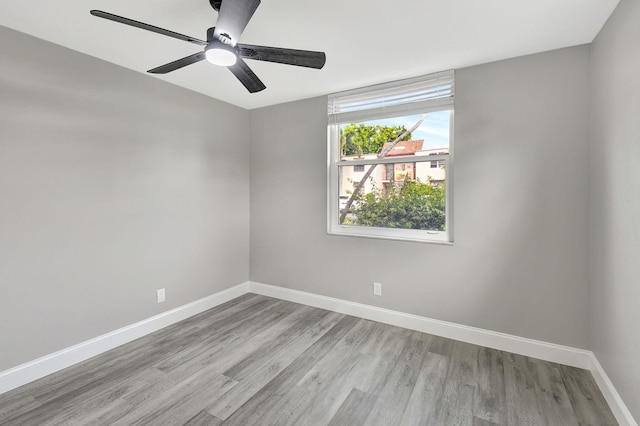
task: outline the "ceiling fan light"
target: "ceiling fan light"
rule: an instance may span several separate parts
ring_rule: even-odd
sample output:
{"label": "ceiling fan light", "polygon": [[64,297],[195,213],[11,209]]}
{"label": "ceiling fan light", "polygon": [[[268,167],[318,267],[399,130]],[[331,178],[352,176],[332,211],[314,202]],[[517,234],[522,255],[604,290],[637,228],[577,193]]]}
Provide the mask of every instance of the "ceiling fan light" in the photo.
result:
{"label": "ceiling fan light", "polygon": [[206,47],[205,52],[206,60],[215,65],[222,66],[231,66],[235,64],[237,60],[237,53],[235,49],[231,46],[225,44],[221,42],[213,42]]}

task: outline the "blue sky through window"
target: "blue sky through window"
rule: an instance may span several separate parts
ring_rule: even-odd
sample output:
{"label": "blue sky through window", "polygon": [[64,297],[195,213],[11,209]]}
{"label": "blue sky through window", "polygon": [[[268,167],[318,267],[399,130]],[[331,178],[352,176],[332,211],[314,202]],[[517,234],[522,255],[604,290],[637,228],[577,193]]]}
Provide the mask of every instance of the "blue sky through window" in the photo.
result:
{"label": "blue sky through window", "polygon": [[[412,133],[412,139],[417,140],[424,139],[423,149],[428,150],[428,149],[449,148],[449,139],[450,111],[440,111],[429,113],[420,127]],[[385,119],[365,121],[365,124],[372,125],[392,126],[397,125],[403,125],[408,129],[412,127],[420,118],[422,114]]]}

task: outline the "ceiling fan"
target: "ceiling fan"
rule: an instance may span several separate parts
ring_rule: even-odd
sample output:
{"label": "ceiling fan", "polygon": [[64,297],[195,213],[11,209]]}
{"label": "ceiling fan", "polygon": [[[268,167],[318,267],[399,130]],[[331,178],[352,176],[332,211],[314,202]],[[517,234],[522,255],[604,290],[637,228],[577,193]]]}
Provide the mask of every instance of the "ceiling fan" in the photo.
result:
{"label": "ceiling fan", "polygon": [[204,46],[204,50],[161,66],[148,70],[149,73],[160,74],[165,74],[205,59],[215,65],[226,66],[245,87],[251,93],[258,92],[267,88],[246,63],[243,59],[250,59],[320,69],[324,66],[326,59],[325,52],[310,51],[243,44],[237,42],[261,1],[257,0],[209,0],[210,5],[219,12],[216,27],[208,28],[206,41],[99,10],[90,10],[92,15],[157,33],[199,45]]}

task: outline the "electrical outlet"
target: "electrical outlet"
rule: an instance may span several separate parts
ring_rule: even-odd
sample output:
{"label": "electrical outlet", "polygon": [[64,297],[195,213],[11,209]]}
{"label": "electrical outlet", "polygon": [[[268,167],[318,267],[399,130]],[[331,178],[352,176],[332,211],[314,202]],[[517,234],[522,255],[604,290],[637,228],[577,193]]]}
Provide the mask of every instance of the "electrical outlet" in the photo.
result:
{"label": "electrical outlet", "polygon": [[161,303],[165,301],[166,299],[165,287],[157,290],[157,303]]}
{"label": "electrical outlet", "polygon": [[373,284],[373,294],[376,296],[381,296],[381,283],[375,282]]}

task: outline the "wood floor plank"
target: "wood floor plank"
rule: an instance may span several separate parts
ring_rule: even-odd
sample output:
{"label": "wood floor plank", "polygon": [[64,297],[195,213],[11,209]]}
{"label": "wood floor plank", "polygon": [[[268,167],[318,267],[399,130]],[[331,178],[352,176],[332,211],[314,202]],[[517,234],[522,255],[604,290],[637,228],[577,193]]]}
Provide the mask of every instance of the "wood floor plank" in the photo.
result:
{"label": "wood floor plank", "polygon": [[279,425],[320,424],[327,424],[346,399],[353,388],[352,374],[358,367],[361,355],[356,352],[345,352],[338,362],[333,358],[326,363],[317,363],[290,391],[285,393],[281,399],[281,403],[274,405],[270,423]]}
{"label": "wood floor plank", "polygon": [[[59,400],[43,404],[43,408],[57,407],[56,415],[46,410],[46,419],[54,424],[78,424],[102,421],[109,419],[109,425],[131,408],[129,403],[121,398],[128,392],[137,392],[160,380],[164,380],[164,374],[156,370],[150,369],[144,369],[128,377],[122,377],[116,384],[103,387],[95,387],[83,395],[78,395],[65,401]],[[113,413],[122,413],[117,416]]]}
{"label": "wood floor plank", "polygon": [[474,417],[473,420],[473,426],[499,426],[503,424],[501,423],[496,423],[478,417]]}
{"label": "wood floor plank", "polygon": [[435,424],[454,424],[458,425],[471,426],[473,421],[474,396],[478,380],[477,374],[478,362],[478,356],[479,346],[461,342],[454,342],[441,403],[438,405]]}
{"label": "wood floor plank", "polygon": [[435,424],[436,409],[440,403],[443,392],[448,369],[449,357],[430,352],[426,355],[410,398],[400,423],[402,426]]}
{"label": "wood floor plank", "polygon": [[616,425],[616,421],[590,372],[327,311],[258,295],[245,295],[69,368],[4,394],[0,395],[0,426],[186,425],[190,426],[251,425],[467,425],[471,426],[542,425]]}
{"label": "wood floor plank", "polygon": [[335,347],[339,340],[351,330],[359,320],[355,317],[344,316],[341,320],[293,362],[288,367],[262,388],[228,418],[225,423],[229,425],[242,425],[261,424],[266,415],[273,415],[273,405],[282,399],[282,395],[299,381],[315,364],[319,360]]}
{"label": "wood floor plank", "polygon": [[436,419],[433,425],[448,425],[471,426],[474,418],[473,413],[473,398],[475,391],[475,387],[455,380],[451,381],[447,380],[444,393],[436,410]]}
{"label": "wood floor plank", "polygon": [[526,357],[510,353],[506,353],[504,359],[505,384],[507,408],[507,420],[508,424],[512,425],[535,426],[548,424],[545,417],[541,411],[536,393],[535,382],[535,374],[530,363]]}
{"label": "wood floor plank", "polygon": [[164,346],[172,345],[176,338],[183,339],[187,336],[191,336],[197,333],[209,333],[213,330],[217,330],[220,325],[229,322],[232,316],[236,318],[242,318],[243,313],[248,316],[260,311],[264,307],[271,306],[278,301],[276,299],[266,298],[251,294],[247,294],[223,304],[195,315],[140,339],[143,344],[151,343],[155,346]]}
{"label": "wood floor plank", "polygon": [[[76,403],[81,397],[81,391],[75,388],[68,392],[60,392],[59,396],[55,398],[49,398],[46,402],[38,404],[38,406],[19,415],[14,416],[7,421],[7,424],[24,425],[37,425],[56,424],[62,422],[65,418],[70,417],[83,416],[75,410]],[[111,403],[110,398],[107,397],[94,402],[93,408]],[[91,400],[88,407],[92,408]]]}
{"label": "wood floor plank", "polygon": [[113,426],[183,424],[203,410],[204,407],[238,383],[224,376],[209,375],[204,372],[204,374],[195,373],[188,379],[167,390],[152,400],[148,400],[134,408],[135,409],[113,423]]}
{"label": "wood floor plank", "polygon": [[[158,365],[170,378],[179,378],[187,376],[195,369],[199,369],[203,366],[214,365],[216,374],[221,374],[240,359],[254,352],[261,345],[275,338],[292,324],[300,319],[300,314],[305,309],[300,309],[279,317],[277,321],[265,321],[263,317],[256,317],[251,325],[244,326],[241,333],[237,332],[227,333],[223,336],[219,336],[215,341],[204,339],[193,345],[193,350],[190,352],[184,351],[179,354],[181,360],[181,364],[174,364],[176,360],[171,360],[171,367],[164,364]],[[295,304],[290,304],[295,307]]]}
{"label": "wood floor plank", "polygon": [[203,410],[183,425],[184,426],[219,426],[223,424],[222,420],[217,418],[206,411]]}
{"label": "wood floor plank", "polygon": [[506,424],[506,400],[504,378],[504,372],[503,353],[497,350],[488,348],[480,348],[478,354],[478,378],[474,400],[474,416],[497,424]]}
{"label": "wood floor plank", "polygon": [[34,396],[20,394],[18,395],[6,396],[0,395],[0,425],[7,423],[13,419],[35,409],[42,404],[33,397]]}
{"label": "wood floor plank", "polygon": [[378,323],[374,322],[367,339],[358,345],[358,351],[362,354],[368,356],[377,357],[381,351],[386,350],[388,345],[390,336],[393,334],[393,327],[386,324]]}
{"label": "wood floor plank", "polygon": [[81,425],[84,426],[94,426],[111,425],[125,414],[134,408],[125,401],[121,399],[114,399],[112,400],[106,400],[93,408],[82,405],[80,405],[71,410],[71,415],[67,415],[65,411],[63,415],[50,418],[39,426]]}
{"label": "wood floor plank", "polygon": [[299,344],[295,341],[302,335],[308,336],[312,339],[321,335],[327,327],[332,327],[339,318],[338,316],[329,317],[330,312],[322,310],[315,309],[307,307],[300,309],[296,317],[297,321],[289,323],[289,327],[281,330],[275,335],[260,342],[255,342],[255,349],[245,357],[237,356],[238,361],[223,373],[225,375],[239,381],[249,376],[264,364],[268,363],[270,359],[277,357],[279,352],[285,352],[291,350],[290,346],[295,346]]}
{"label": "wood floor plank", "polygon": [[403,417],[407,405],[415,388],[423,363],[428,351],[431,336],[416,332],[412,332],[407,338],[403,349],[398,358],[394,367],[387,376],[385,384],[377,394],[377,398],[375,406],[367,420],[367,424],[374,425],[384,425],[399,424]]}
{"label": "wood floor plank", "polygon": [[279,404],[277,411],[281,413],[273,420],[275,424],[287,425],[310,424],[327,424],[351,392],[358,379],[369,367],[367,363],[368,359],[359,351],[360,345],[373,330],[374,326],[370,321],[360,320],[352,328],[336,345],[334,349],[321,358],[293,388],[282,397],[283,404]]}
{"label": "wood floor plank", "polygon": [[376,345],[371,348],[372,352],[368,354],[370,359],[369,364],[371,367],[360,377],[359,382],[356,387],[371,394],[378,395],[384,387],[389,373],[394,369],[396,362],[400,356],[405,345],[405,339],[411,334],[411,330],[403,330],[400,332],[391,326],[381,324],[376,331],[384,338],[376,338]]}
{"label": "wood floor plank", "polygon": [[[269,304],[259,304],[247,310],[235,313],[227,318],[222,318],[212,323],[205,332],[196,334],[192,333],[181,335],[179,340],[175,338],[170,341],[173,354],[154,364],[156,368],[164,372],[169,372],[174,369],[179,368],[185,369],[186,364],[202,361],[198,358],[201,354],[211,355],[211,349],[223,349],[231,339],[256,335],[293,312],[295,308],[292,304],[282,301],[275,303],[264,301]],[[190,344],[195,340],[203,343],[198,345]],[[242,336],[234,331],[243,329]]]}
{"label": "wood floor plank", "polygon": [[592,375],[589,371],[581,369],[564,366],[559,366],[565,388],[575,413],[580,424],[604,426],[614,425],[618,424],[601,392],[599,390]]}
{"label": "wood floor plank", "polygon": [[239,384],[236,388],[232,389],[207,407],[207,411],[222,419],[226,419],[257,392],[270,382],[297,359],[302,354],[309,349],[340,321],[343,315],[334,313],[330,313],[304,332],[299,334],[295,339],[291,339],[268,358],[261,360]]}
{"label": "wood floor plank", "polygon": [[376,399],[374,395],[364,392],[354,388],[349,394],[345,400],[329,422],[328,426],[345,426],[364,425],[366,420],[369,415],[371,410],[374,406]]}
{"label": "wood floor plank", "polygon": [[430,352],[442,355],[451,358],[453,352],[455,341],[451,339],[446,338],[439,336],[433,336],[431,341],[430,348]]}
{"label": "wood floor plank", "polygon": [[559,424],[569,426],[577,426],[579,425],[562,379],[560,371],[554,364],[534,359],[529,359],[530,364],[532,365],[535,372],[535,379],[536,393],[541,411],[548,420],[548,424],[553,425]]}

